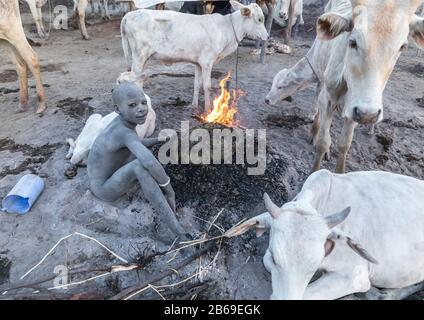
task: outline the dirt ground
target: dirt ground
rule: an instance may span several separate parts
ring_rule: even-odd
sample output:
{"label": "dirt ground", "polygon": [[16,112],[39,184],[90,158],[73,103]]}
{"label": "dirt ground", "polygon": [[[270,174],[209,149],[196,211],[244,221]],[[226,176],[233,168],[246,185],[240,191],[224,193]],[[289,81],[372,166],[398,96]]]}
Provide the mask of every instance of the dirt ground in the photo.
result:
{"label": "dirt ground", "polygon": [[[18,83],[13,64],[0,51],[0,122],[0,198],[4,197],[21,176],[29,172],[36,173],[45,179],[46,189],[29,214],[20,216],[0,212],[0,288],[5,288],[20,282],[20,277],[40,260],[59,239],[74,232],[80,232],[96,238],[121,256],[131,261],[141,261],[146,253],[166,250],[169,246],[162,243],[162,235],[168,232],[144,199],[140,190],[136,186],[118,203],[113,206],[95,200],[88,190],[86,168],[80,168],[76,177],[70,180],[63,176],[68,164],[65,158],[67,151],[66,138],[77,137],[88,115],[94,112],[104,115],[112,111],[111,92],[117,77],[125,68],[119,29],[119,19],[87,27],[93,40],[83,41],[78,30],[54,31],[36,50],[40,56],[47,96],[48,111],[41,119],[35,115],[37,102],[35,88],[30,89],[30,110],[19,114],[15,113],[18,106]],[[266,57],[266,64],[258,64],[258,56],[250,54],[252,47],[239,48],[238,85],[246,94],[239,102],[238,120],[246,128],[266,129],[268,145],[273,151],[270,170],[279,169],[272,178],[275,188],[271,194],[280,204],[294,197],[301,187],[311,167],[314,153],[309,138],[314,86],[296,95],[293,103],[284,102],[275,107],[265,105],[264,98],[278,69],[291,66],[306,53],[314,38],[314,19],[323,10],[315,5],[305,8],[306,27],[294,41],[294,52],[290,55],[274,54]],[[363,170],[385,170],[424,179],[424,58],[418,58],[412,45],[401,57],[389,81],[385,95],[385,120],[377,126],[375,136],[369,135],[367,126],[357,128],[347,163],[348,171]],[[215,251],[161,283],[175,283],[196,273],[200,266],[204,272],[184,284],[205,281],[211,282],[196,298],[241,299],[268,299],[271,292],[270,276],[262,266],[262,257],[267,246],[268,236],[257,239],[250,233],[237,239],[223,241],[219,252]],[[200,125],[192,116],[193,67],[184,65],[168,67],[153,61],[147,66],[150,77],[144,88],[150,96],[158,117],[156,131],[166,128],[179,129],[181,120],[190,120],[192,126]],[[189,202],[178,199],[178,215],[184,226],[198,237],[209,228],[209,222],[224,208],[216,223],[225,229],[241,219],[264,211],[261,197],[248,197],[249,202],[238,209],[230,202],[238,196],[229,197],[228,204],[212,200],[219,195],[220,184],[203,191],[206,197]],[[53,276],[56,267],[62,265],[74,268],[98,268],[121,263],[92,241],[75,236],[61,244],[46,261],[26,278],[25,283]],[[183,257],[179,255],[166,266],[170,256],[157,258],[140,271],[115,274],[64,290],[54,290],[49,292],[64,294],[91,291],[96,298],[107,298],[129,286],[142,281],[154,272],[170,267]],[[217,89],[219,79],[236,66],[236,54],[232,54],[214,67],[213,84]],[[167,288],[163,293],[167,298],[179,298],[178,288]],[[137,297],[143,299],[158,299],[154,291],[148,290]],[[334,141],[341,128],[340,119],[335,120],[332,130]],[[324,168],[335,169],[335,157],[333,153],[329,162],[324,163]],[[177,194],[185,195],[184,183],[177,183]],[[88,278],[86,274],[68,279],[74,281]],[[281,33],[276,29],[272,36],[278,39]],[[221,231],[213,227],[210,233],[216,235]],[[44,287],[52,286],[51,280]]]}

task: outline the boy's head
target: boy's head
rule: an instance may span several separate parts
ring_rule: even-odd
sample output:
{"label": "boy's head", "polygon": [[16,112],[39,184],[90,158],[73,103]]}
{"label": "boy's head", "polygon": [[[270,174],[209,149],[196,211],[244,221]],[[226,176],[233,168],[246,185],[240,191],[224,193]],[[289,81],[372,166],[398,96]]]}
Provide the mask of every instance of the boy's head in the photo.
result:
{"label": "boy's head", "polygon": [[116,112],[125,120],[130,123],[137,124],[143,124],[146,120],[148,112],[148,102],[146,97],[144,93],[140,87],[134,83],[130,82],[123,82],[115,87],[112,94],[113,101],[115,108]]}

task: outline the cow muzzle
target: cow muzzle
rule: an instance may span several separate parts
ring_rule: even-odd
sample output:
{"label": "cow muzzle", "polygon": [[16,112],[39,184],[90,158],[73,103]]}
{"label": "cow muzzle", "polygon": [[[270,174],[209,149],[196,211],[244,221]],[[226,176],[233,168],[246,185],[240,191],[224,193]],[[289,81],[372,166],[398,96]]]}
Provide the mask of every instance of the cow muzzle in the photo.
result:
{"label": "cow muzzle", "polygon": [[376,113],[372,114],[369,114],[365,112],[363,112],[357,107],[356,106],[353,110],[353,120],[358,123],[363,124],[374,124],[378,122],[381,114],[383,109],[379,109]]}
{"label": "cow muzzle", "polygon": [[287,19],[288,21],[288,14],[284,12],[280,12],[279,15],[280,18],[286,21]]}

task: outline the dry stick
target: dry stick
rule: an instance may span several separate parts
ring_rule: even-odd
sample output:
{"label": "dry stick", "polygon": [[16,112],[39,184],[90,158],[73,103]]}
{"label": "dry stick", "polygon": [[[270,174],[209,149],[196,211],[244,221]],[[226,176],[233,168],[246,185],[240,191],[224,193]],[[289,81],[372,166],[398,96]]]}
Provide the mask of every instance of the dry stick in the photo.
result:
{"label": "dry stick", "polygon": [[[154,275],[148,280],[141,284],[130,287],[124,290],[118,294],[110,298],[109,300],[118,300],[123,299],[135,292],[136,292],[146,287],[148,288],[149,285],[169,276],[173,274],[174,270],[169,269],[165,271]],[[198,258],[211,250],[215,245],[215,243],[210,243],[202,249],[200,249],[192,255],[187,258],[179,263],[179,264],[172,269],[178,270],[186,266]]]}
{"label": "dry stick", "polygon": [[[84,283],[95,279],[101,277],[111,274],[121,272],[134,270],[142,268],[142,265],[134,264],[126,266],[118,265],[107,268],[99,269],[98,268],[94,269],[90,269],[70,270],[69,272],[69,276],[94,272],[103,272],[105,273],[89,278],[89,279],[58,286],[54,287],[47,288],[47,290],[52,290]],[[2,295],[6,295],[5,298],[9,297],[8,292],[13,291],[20,289],[27,288],[32,288],[38,285],[52,280],[58,276],[54,275],[41,280],[39,280],[33,283],[28,283],[5,289],[0,289],[0,299]],[[37,293],[37,298],[39,295]]]}
{"label": "dry stick", "polygon": [[40,261],[20,278],[21,280],[24,278],[42,264],[46,259],[54,250],[60,243],[69,238],[75,235],[79,235],[80,236],[88,239],[94,241],[110,253],[118,259],[127,264],[128,264],[128,261],[118,255],[104,245],[96,239],[94,238],[78,232],[74,232],[74,233],[67,236],[61,238],[49,251]]}
{"label": "dry stick", "polygon": [[[178,286],[198,276],[198,273],[196,273],[176,283],[168,284],[166,285],[156,286],[157,289],[161,289],[166,288]],[[213,259],[205,268],[206,269],[213,265],[217,259],[220,253],[222,243],[222,239],[220,239],[217,253],[216,254]],[[124,300],[128,300],[136,296],[150,288],[150,283],[149,285],[133,293],[125,298],[124,299]],[[174,269],[170,269],[173,270],[174,272]]]}

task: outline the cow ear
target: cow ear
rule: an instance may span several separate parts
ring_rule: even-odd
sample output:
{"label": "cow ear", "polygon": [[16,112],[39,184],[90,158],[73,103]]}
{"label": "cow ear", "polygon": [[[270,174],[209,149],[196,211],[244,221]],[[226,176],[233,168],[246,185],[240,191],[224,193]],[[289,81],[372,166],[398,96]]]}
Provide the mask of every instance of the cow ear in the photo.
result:
{"label": "cow ear", "polygon": [[364,259],[374,264],[378,264],[378,261],[366,250],[358,243],[348,236],[342,232],[337,230],[333,230],[329,236],[328,235],[327,241],[333,241],[334,243],[339,242],[344,242],[356,253]]}
{"label": "cow ear", "polygon": [[256,230],[256,234],[259,238],[271,225],[272,219],[269,213],[264,213],[260,215],[238,224],[234,226],[225,233],[225,237],[229,238],[241,235],[245,233],[254,227]]}
{"label": "cow ear", "polygon": [[348,18],[344,16],[334,13],[326,13],[319,18],[317,24],[317,33],[320,40],[326,41],[331,40],[343,33],[352,31],[354,26],[352,18]]}
{"label": "cow ear", "polygon": [[241,13],[243,16],[250,17],[251,15],[251,10],[249,8],[245,7],[241,9]]}
{"label": "cow ear", "polygon": [[411,37],[417,45],[419,47],[424,50],[424,18],[415,15],[411,23],[410,28],[410,35]]}
{"label": "cow ear", "polygon": [[331,253],[335,247],[335,241],[331,240],[332,239],[327,239],[325,245],[324,244],[325,253],[325,257],[327,257],[330,253],[331,255]]}
{"label": "cow ear", "polygon": [[230,0],[230,3],[234,11],[240,10],[245,7],[244,5],[239,2],[234,0]]}

